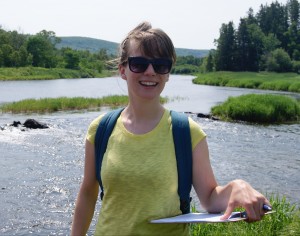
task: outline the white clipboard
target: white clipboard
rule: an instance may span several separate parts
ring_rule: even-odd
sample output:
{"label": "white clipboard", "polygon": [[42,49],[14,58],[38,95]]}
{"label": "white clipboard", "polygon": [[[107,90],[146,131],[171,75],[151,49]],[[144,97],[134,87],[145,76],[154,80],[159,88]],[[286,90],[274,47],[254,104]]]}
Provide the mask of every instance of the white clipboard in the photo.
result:
{"label": "white clipboard", "polygon": [[[223,214],[219,214],[199,213],[187,213],[189,214],[178,215],[178,216],[166,218],[158,219],[150,221],[152,223],[157,223],[155,224],[162,223],[209,223],[219,223],[223,222],[236,221],[245,220],[245,218],[239,217],[231,218],[224,220],[219,219],[223,216]],[[237,212],[233,212],[232,214],[239,213]]]}
{"label": "white clipboard", "polygon": [[[223,216],[223,214],[197,213],[190,213],[176,216],[172,217],[159,219],[151,220],[150,223],[161,224],[182,223],[216,223],[233,222],[245,220],[247,219],[247,217],[244,212],[232,212],[231,216],[227,219],[223,220],[219,219]],[[267,214],[273,213],[276,211],[272,211],[264,213]]]}

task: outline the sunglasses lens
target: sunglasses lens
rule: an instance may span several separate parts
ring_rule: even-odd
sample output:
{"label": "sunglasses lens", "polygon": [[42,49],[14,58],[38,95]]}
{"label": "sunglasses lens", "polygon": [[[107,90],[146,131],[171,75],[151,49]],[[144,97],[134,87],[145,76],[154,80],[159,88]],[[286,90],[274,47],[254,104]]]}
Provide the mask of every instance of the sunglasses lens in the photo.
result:
{"label": "sunglasses lens", "polygon": [[152,64],[156,73],[162,74],[166,74],[170,72],[172,66],[172,62],[168,59],[154,59]]}
{"label": "sunglasses lens", "polygon": [[153,67],[156,73],[161,74],[166,74],[170,72],[172,65],[172,61],[168,59],[161,58],[157,59],[149,60],[145,58],[141,57],[130,57],[128,58],[129,68],[130,70],[135,73],[142,73],[146,71],[150,63]]}
{"label": "sunglasses lens", "polygon": [[149,63],[147,59],[140,57],[132,57],[130,58],[129,59],[129,67],[131,71],[137,73],[141,73],[145,71],[146,71],[146,70],[149,65]]}

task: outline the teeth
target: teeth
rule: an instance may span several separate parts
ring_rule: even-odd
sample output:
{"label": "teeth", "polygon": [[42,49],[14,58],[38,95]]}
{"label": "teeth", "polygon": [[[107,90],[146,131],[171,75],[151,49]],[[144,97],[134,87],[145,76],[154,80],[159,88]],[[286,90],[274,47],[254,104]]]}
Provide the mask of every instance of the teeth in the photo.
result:
{"label": "teeth", "polygon": [[158,84],[154,82],[143,81],[145,82],[139,82],[143,85],[148,86],[154,86]]}

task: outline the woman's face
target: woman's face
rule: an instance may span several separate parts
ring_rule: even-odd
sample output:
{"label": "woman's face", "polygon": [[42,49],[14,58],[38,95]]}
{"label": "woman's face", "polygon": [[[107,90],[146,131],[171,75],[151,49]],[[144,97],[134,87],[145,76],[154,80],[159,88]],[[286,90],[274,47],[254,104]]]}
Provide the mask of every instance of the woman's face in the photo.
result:
{"label": "woman's face", "polygon": [[[157,99],[159,102],[160,95],[164,88],[166,83],[169,78],[169,74],[160,74],[156,73],[151,63],[144,72],[138,73],[132,72],[129,67],[128,61],[125,66],[121,65],[119,68],[119,71],[123,79],[127,81],[129,97],[132,99],[138,99],[142,101],[149,100]],[[153,59],[146,56],[142,54],[138,47],[137,43],[132,39],[129,45],[129,54],[128,52],[129,57],[143,57],[149,59]]]}

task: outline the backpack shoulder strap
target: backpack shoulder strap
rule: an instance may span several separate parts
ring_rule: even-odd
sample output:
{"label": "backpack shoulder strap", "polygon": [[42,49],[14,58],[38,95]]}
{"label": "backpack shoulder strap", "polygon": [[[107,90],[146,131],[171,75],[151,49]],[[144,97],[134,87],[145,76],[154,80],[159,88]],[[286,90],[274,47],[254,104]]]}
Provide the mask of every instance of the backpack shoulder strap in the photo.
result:
{"label": "backpack shoulder strap", "polygon": [[96,170],[96,176],[100,186],[101,190],[101,194],[100,195],[102,200],[104,194],[102,182],[101,177],[101,169],[103,157],[106,150],[108,141],[111,134],[117,121],[117,120],[124,108],[119,108],[121,109],[114,110],[107,113],[103,116],[100,122],[96,132],[95,141],[95,148]]}
{"label": "backpack shoulder strap", "polygon": [[190,128],[188,118],[185,114],[176,112],[171,110],[172,126],[172,130],[174,142],[176,156],[178,176],[178,192],[180,199],[180,208],[183,214],[186,214],[190,212],[190,202],[191,200],[190,195],[192,184],[192,146],[191,141]]}

